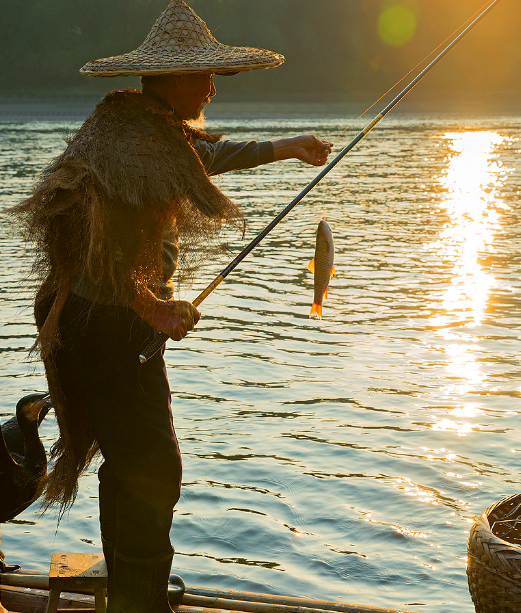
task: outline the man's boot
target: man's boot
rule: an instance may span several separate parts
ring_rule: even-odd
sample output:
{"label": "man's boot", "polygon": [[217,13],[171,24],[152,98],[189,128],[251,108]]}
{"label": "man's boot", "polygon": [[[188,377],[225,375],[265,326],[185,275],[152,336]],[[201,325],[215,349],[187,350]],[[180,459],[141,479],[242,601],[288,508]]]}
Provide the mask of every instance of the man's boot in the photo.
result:
{"label": "man's boot", "polygon": [[[170,613],[172,610],[169,603],[169,580],[173,554],[154,558],[136,558],[127,556],[116,550],[114,554],[114,573],[113,594],[109,594],[107,613]],[[183,589],[177,591],[180,599],[184,590],[184,584]]]}

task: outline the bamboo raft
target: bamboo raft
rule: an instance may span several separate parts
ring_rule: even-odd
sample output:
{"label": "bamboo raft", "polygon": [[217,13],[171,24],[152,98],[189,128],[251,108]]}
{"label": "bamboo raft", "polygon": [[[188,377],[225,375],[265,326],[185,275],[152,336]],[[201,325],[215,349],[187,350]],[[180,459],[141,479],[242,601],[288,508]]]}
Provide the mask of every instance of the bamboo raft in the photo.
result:
{"label": "bamboo raft", "polygon": [[[172,606],[173,610],[180,613],[323,613],[328,611],[338,613],[411,613],[388,608],[378,608],[332,601],[327,601],[267,594],[226,590],[187,585],[185,593],[180,604]],[[49,597],[49,574],[36,570],[21,569],[17,571],[0,575],[0,602],[9,612],[28,613],[45,613]],[[94,596],[86,590],[81,590],[81,593],[61,593],[57,610],[66,610],[70,613],[84,613],[95,606]]]}

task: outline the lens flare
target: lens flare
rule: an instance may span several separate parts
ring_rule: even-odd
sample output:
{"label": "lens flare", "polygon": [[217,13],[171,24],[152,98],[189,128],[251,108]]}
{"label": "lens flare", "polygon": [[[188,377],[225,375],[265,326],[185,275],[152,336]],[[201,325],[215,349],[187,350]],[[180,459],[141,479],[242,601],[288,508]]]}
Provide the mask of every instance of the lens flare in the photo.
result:
{"label": "lens flare", "polygon": [[400,5],[395,5],[384,9],[381,13],[378,22],[378,33],[383,42],[394,47],[401,47],[413,38],[417,28],[417,19],[415,14],[410,8]]}

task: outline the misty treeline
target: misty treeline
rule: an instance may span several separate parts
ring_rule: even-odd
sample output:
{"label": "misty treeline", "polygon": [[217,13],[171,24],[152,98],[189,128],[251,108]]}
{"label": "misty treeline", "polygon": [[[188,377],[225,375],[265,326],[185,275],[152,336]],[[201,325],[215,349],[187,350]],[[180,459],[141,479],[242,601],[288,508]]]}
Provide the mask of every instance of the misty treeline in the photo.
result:
{"label": "misty treeline", "polygon": [[[284,54],[287,62],[279,69],[242,74],[236,78],[219,80],[225,93],[261,94],[308,94],[326,99],[328,93],[339,93],[354,97],[360,92],[376,92],[390,86],[482,6],[482,0],[188,0],[188,4],[204,19],[218,40],[226,44],[264,47]],[[19,93],[94,93],[114,87],[110,79],[88,79],[78,74],[78,69],[89,60],[128,52],[141,44],[153,23],[167,4],[166,0],[0,0],[1,19],[0,24],[2,94]],[[425,93],[521,91],[521,44],[518,30],[521,14],[521,3],[517,0],[499,5],[453,53],[422,87]],[[414,37],[400,48],[387,45],[378,36],[378,19],[382,10],[394,3],[413,7],[419,24]]]}

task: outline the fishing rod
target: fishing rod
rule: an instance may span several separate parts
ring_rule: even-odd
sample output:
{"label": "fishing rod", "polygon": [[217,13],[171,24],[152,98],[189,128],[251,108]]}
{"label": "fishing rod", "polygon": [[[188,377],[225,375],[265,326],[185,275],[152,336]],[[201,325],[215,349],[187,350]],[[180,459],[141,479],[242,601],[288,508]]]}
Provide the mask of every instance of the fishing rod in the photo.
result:
{"label": "fishing rod", "polygon": [[[498,4],[501,0],[493,0],[449,45],[432,60],[428,66],[424,69],[369,123],[331,162],[279,213],[264,230],[259,233],[250,243],[206,288],[192,303],[197,308],[237,266],[280,222],[364,137],[415,87],[445,55],[465,37],[471,29],[486,16],[493,7]],[[164,333],[159,333],[157,337],[147,346],[139,357],[140,362],[144,363],[158,351],[170,337]]]}

